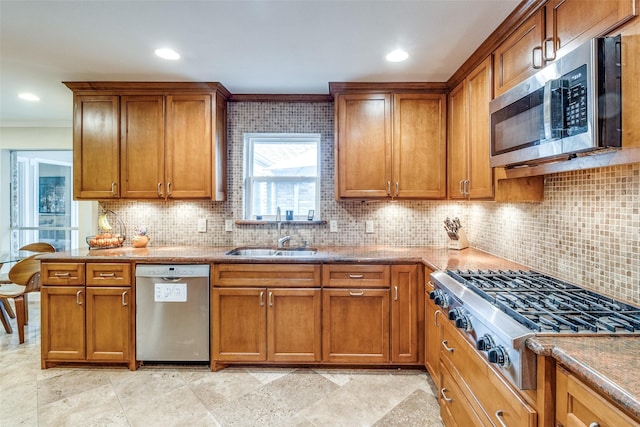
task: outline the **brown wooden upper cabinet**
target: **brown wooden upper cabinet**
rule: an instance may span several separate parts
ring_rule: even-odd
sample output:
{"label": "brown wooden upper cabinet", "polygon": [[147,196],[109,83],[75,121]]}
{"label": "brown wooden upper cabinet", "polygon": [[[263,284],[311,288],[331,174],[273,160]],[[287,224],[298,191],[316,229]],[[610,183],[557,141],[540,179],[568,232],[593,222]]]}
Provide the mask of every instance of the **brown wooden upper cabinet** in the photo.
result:
{"label": "brown wooden upper cabinet", "polygon": [[142,199],[203,199],[226,200],[226,100],[229,92],[217,83],[142,83],[120,82],[77,83],[64,83],[74,91],[74,198],[95,200],[117,198]]}
{"label": "brown wooden upper cabinet", "polygon": [[544,65],[543,49],[544,31],[544,9],[540,9],[525,21],[494,50],[494,59],[493,72],[495,97],[499,96],[533,74]]}
{"label": "brown wooden upper cabinet", "polygon": [[442,93],[396,93],[389,91],[376,93],[369,91],[365,93],[335,93],[336,117],[336,198],[358,198],[362,199],[379,198],[433,199],[446,197],[446,95]]}
{"label": "brown wooden upper cabinet", "polygon": [[495,96],[498,96],[533,74],[539,69],[591,38],[603,35],[630,19],[637,14],[636,0],[549,0],[527,19],[494,50],[494,82]]}
{"label": "brown wooden upper cabinet", "polygon": [[635,4],[637,0],[550,0],[545,4],[546,20],[546,37],[544,41],[544,61],[551,61],[562,56],[567,52],[589,39],[606,33],[613,28],[633,17],[637,12]]}
{"label": "brown wooden upper cabinet", "polygon": [[489,126],[489,102],[492,98],[491,65],[491,58],[488,57],[468,75],[466,79],[453,89],[449,96],[449,133],[448,174],[449,198],[454,199],[489,199],[494,197],[493,170],[489,164],[490,155]]}

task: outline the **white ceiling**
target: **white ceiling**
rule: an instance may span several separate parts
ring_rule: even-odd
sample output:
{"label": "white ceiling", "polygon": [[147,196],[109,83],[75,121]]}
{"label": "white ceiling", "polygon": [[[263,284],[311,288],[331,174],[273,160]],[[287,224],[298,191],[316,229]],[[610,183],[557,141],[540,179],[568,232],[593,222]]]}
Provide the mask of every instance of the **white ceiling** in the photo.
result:
{"label": "white ceiling", "polygon": [[[327,94],[329,81],[343,82],[446,81],[481,43],[518,4],[519,0],[290,0],[210,0],[190,1],[168,0],[109,1],[91,0],[59,1],[0,0],[0,126],[71,126],[72,96],[62,81],[132,80],[137,81],[219,81],[233,94]],[[183,55],[179,61],[164,61],[152,54],[157,47],[171,47]],[[399,46],[409,52],[410,58],[402,63],[386,63],[385,54]],[[30,103],[16,98],[21,91],[39,94],[40,102]]]}

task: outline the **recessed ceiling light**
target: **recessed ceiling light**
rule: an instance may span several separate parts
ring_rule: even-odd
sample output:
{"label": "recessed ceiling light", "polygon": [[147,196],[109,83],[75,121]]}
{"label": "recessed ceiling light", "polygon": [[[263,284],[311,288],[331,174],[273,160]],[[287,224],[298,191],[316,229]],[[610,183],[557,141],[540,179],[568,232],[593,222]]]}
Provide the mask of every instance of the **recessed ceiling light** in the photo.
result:
{"label": "recessed ceiling light", "polygon": [[409,55],[408,54],[408,53],[403,50],[399,49],[397,49],[387,54],[386,59],[387,61],[392,62],[401,62],[407,59]]}
{"label": "recessed ceiling light", "polygon": [[39,97],[34,94],[28,93],[22,93],[17,96],[21,99],[29,101],[39,101],[40,99]]}
{"label": "recessed ceiling light", "polygon": [[160,48],[155,50],[155,54],[160,57],[164,59],[172,60],[176,60],[180,58],[179,54],[173,50],[168,48]]}

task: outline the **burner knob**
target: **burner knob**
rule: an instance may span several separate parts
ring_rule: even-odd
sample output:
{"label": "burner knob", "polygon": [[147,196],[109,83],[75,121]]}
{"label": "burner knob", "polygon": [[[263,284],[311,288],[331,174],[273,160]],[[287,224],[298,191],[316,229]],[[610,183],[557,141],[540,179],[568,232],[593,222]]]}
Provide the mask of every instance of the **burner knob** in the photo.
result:
{"label": "burner knob", "polygon": [[486,334],[477,340],[477,349],[481,351],[488,351],[495,347],[495,344],[493,339],[490,335]]}
{"label": "burner knob", "polygon": [[457,328],[462,329],[468,332],[472,331],[473,329],[470,317],[469,316],[465,314],[461,314],[456,320],[455,318],[455,324]]}
{"label": "burner knob", "polygon": [[488,355],[489,362],[494,363],[501,367],[508,368],[511,364],[507,351],[503,346],[498,346],[489,350]]}
{"label": "burner knob", "polygon": [[455,308],[451,310],[450,310],[448,314],[449,321],[450,320],[451,320],[455,322],[460,316],[464,315],[464,313],[461,308]]}
{"label": "burner knob", "polygon": [[436,289],[430,293],[430,299],[434,300],[434,303],[442,308],[447,308],[449,305],[448,296],[442,290],[438,289]]}

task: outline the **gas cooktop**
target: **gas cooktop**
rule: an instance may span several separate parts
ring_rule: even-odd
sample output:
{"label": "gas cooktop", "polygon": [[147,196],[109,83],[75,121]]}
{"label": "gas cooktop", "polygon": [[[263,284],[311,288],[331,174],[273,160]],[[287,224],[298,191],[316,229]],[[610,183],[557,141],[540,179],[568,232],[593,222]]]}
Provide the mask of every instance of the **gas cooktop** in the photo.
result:
{"label": "gas cooktop", "polygon": [[457,271],[446,271],[452,277],[536,333],[551,333],[640,334],[640,308],[616,300],[579,287],[572,284],[535,271]]}

